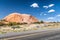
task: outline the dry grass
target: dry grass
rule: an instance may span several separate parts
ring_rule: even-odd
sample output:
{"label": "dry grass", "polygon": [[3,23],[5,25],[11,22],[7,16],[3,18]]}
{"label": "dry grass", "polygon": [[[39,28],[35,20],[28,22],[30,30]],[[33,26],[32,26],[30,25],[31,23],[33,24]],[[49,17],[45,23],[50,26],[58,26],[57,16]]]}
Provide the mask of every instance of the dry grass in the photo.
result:
{"label": "dry grass", "polygon": [[43,29],[41,30],[47,29],[60,28],[60,23],[48,23],[46,24],[36,24],[24,25],[19,25],[20,28],[15,28],[14,30],[11,26],[3,27],[0,28],[0,34],[2,34],[10,32],[18,32],[27,31],[34,30]]}

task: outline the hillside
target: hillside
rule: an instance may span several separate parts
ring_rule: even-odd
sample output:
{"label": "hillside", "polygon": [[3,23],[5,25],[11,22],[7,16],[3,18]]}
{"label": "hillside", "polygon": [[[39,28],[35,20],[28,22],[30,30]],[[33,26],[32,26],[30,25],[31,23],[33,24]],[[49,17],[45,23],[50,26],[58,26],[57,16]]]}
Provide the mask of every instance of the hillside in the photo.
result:
{"label": "hillside", "polygon": [[29,23],[38,22],[38,20],[34,17],[28,14],[24,14],[16,13],[12,13],[2,19],[6,20],[8,22],[12,22],[23,23]]}

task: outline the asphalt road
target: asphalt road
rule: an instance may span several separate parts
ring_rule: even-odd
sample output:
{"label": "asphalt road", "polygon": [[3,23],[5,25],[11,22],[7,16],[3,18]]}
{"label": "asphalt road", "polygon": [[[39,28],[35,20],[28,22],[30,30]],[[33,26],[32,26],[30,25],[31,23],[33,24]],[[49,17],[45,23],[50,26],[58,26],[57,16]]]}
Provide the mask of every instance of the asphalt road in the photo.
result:
{"label": "asphalt road", "polygon": [[45,36],[41,37],[42,36],[38,34],[38,35],[26,37],[22,38],[10,39],[11,40],[60,40],[60,34],[57,34]]}
{"label": "asphalt road", "polygon": [[30,33],[27,34],[15,36],[5,37],[5,39],[12,40],[60,40],[60,28],[59,30],[57,29],[55,30],[49,30],[37,32],[33,33],[35,32],[33,32],[29,34]]}

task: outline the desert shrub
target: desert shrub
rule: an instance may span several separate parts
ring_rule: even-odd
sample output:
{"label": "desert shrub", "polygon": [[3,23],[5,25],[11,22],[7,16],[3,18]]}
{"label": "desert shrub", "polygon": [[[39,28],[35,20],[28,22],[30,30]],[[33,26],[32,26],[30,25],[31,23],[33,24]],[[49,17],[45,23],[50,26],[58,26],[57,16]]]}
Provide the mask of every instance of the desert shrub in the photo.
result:
{"label": "desert shrub", "polygon": [[16,22],[9,22],[7,25],[11,26],[18,25]]}
{"label": "desert shrub", "polygon": [[23,25],[28,23],[23,22],[25,23],[20,23],[20,25]]}
{"label": "desert shrub", "polygon": [[10,26],[14,25],[10,22],[6,25]]}
{"label": "desert shrub", "polygon": [[16,28],[22,28],[20,26],[16,26]]}
{"label": "desert shrub", "polygon": [[3,19],[1,20],[0,21],[7,21]]}
{"label": "desert shrub", "polygon": [[40,22],[35,22],[32,24],[38,24],[43,23],[45,22],[41,20]]}
{"label": "desert shrub", "polygon": [[57,22],[52,22],[55,23]]}
{"label": "desert shrub", "polygon": [[12,26],[13,29],[18,28],[20,28],[20,26]]}
{"label": "desert shrub", "polygon": [[22,23],[17,23],[17,25],[20,25]]}
{"label": "desert shrub", "polygon": [[4,20],[0,20],[0,26],[4,26],[5,25],[4,21],[5,22]]}
{"label": "desert shrub", "polygon": [[40,22],[43,23],[45,22],[41,20]]}
{"label": "desert shrub", "polygon": [[19,25],[23,25],[28,23],[23,22],[25,23],[19,23],[13,22],[9,22],[8,25],[10,26]]}
{"label": "desert shrub", "polygon": [[5,24],[2,22],[0,22],[0,26],[4,26]]}
{"label": "desert shrub", "polygon": [[35,22],[32,24],[40,24],[40,22]]}
{"label": "desert shrub", "polygon": [[3,26],[5,24],[0,23],[0,26]]}

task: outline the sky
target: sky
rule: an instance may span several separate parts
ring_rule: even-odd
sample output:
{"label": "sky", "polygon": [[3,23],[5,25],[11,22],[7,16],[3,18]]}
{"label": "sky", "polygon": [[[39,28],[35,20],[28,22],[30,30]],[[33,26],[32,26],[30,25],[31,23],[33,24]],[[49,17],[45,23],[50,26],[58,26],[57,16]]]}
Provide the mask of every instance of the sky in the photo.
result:
{"label": "sky", "polygon": [[0,19],[2,19],[6,16],[10,14],[15,12],[23,14],[29,14],[35,17],[39,20],[48,21],[60,21],[60,0],[0,0]]}

